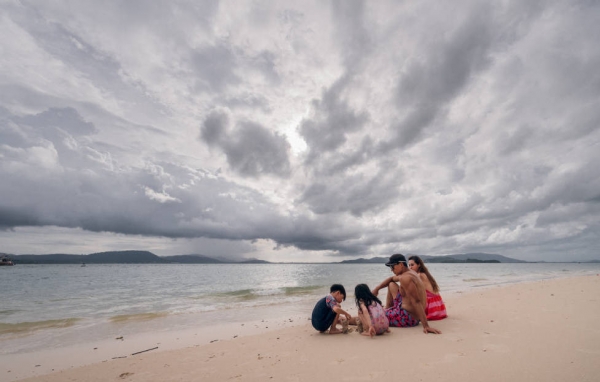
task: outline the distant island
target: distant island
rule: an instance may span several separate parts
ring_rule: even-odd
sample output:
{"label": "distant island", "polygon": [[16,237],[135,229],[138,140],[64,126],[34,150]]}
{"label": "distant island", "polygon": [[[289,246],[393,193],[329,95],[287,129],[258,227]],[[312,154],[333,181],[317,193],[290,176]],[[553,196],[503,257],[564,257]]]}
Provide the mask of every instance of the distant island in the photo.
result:
{"label": "distant island", "polygon": [[[516,259],[496,254],[478,253],[467,253],[465,254],[456,254],[439,256],[419,255],[420,258],[427,263],[528,263],[525,261]],[[386,263],[389,257],[376,257],[374,258],[365,259],[361,258],[352,260],[345,260],[341,263],[355,264],[370,263]],[[405,256],[410,258],[410,254]]]}
{"label": "distant island", "polygon": [[[283,262],[272,262],[256,259],[233,260],[227,259],[218,259],[200,254],[195,254],[164,256],[158,256],[149,251],[126,250],[122,251],[115,251],[101,252],[84,255],[62,254],[54,254],[32,255],[28,254],[20,255],[9,254],[0,252],[0,256],[7,256],[16,264],[282,264]],[[439,256],[419,255],[426,263],[529,263],[529,262],[508,257],[497,254],[476,253],[444,255]],[[335,262],[328,262],[328,264],[384,264],[389,259],[385,257],[362,258]],[[598,263],[599,259],[585,262],[573,261],[571,263]]]}
{"label": "distant island", "polygon": [[239,261],[219,260],[207,256],[194,254],[188,255],[158,256],[148,251],[126,250],[128,251],[114,251],[94,253],[86,255],[58,254],[30,255],[21,255],[1,254],[9,257],[16,264],[171,264],[175,263],[180,264],[261,264],[270,262],[256,259],[250,259]]}

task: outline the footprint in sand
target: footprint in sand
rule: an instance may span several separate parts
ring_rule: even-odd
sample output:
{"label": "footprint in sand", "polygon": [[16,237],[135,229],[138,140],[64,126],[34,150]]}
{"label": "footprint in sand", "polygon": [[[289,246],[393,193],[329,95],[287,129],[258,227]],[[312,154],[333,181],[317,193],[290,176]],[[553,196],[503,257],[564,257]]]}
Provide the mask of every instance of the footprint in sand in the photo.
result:
{"label": "footprint in sand", "polygon": [[121,379],[125,379],[130,376],[134,374],[135,373],[126,372],[119,375],[120,380]]}

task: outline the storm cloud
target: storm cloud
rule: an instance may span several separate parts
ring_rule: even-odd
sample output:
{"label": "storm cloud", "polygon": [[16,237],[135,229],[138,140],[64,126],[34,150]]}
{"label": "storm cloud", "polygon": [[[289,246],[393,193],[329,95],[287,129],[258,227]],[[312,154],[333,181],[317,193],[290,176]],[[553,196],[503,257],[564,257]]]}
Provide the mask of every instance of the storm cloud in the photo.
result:
{"label": "storm cloud", "polygon": [[231,257],[253,257],[276,261],[315,261],[388,255],[394,251],[432,255],[465,252],[492,252],[526,260],[587,260],[599,258],[600,206],[600,47],[600,5],[593,2],[520,2],[484,3],[466,0],[444,4],[422,1],[372,3],[357,1],[232,3],[211,1],[195,2],[5,2],[0,5],[0,240],[0,252],[14,253],[93,252],[116,249],[146,249],[162,255],[189,253]]}

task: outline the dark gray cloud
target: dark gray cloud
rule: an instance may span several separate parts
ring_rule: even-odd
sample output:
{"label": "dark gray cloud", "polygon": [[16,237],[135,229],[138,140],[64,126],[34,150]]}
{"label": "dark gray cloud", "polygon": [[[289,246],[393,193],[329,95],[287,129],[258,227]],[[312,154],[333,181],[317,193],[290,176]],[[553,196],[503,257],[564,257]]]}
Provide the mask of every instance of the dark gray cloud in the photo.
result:
{"label": "dark gray cloud", "polygon": [[277,57],[272,51],[264,50],[259,53],[253,57],[248,57],[252,67],[256,68],[264,77],[270,84],[276,86],[281,84],[281,79],[276,66],[276,61]]}
{"label": "dark gray cloud", "polygon": [[359,70],[364,59],[369,55],[375,43],[368,31],[373,29],[369,27],[365,12],[367,9],[365,0],[357,0],[343,1],[337,0],[332,2],[333,21],[336,29],[336,37],[339,41],[340,54],[344,57],[344,66],[349,73],[355,73]]}
{"label": "dark gray cloud", "polygon": [[[0,171],[3,181],[0,185],[0,226],[4,229],[20,226],[39,226],[50,225],[85,229],[91,231],[178,238],[191,237],[223,238],[230,240],[253,240],[274,235],[262,233],[272,224],[293,229],[270,202],[257,192],[234,184],[204,171],[193,170],[171,163],[155,163],[140,167],[119,167],[118,171],[90,158],[87,151],[96,145],[80,134],[68,136],[77,144],[71,146],[61,145],[62,135],[44,135],[51,124],[38,124],[40,116],[50,116],[47,121],[56,121],[55,116],[65,126],[86,126],[89,132],[95,131],[74,109],[64,111],[50,110],[37,115],[20,117],[12,116],[12,120],[2,119],[0,126],[0,132],[4,133],[8,124],[15,124],[29,144],[18,147],[5,144],[1,152],[3,159]],[[251,148],[263,141],[260,135],[257,141],[248,143]],[[250,131],[250,135],[242,138],[251,140],[257,131]],[[62,161],[63,154],[70,156],[70,161]]]}
{"label": "dark gray cloud", "polygon": [[299,128],[300,133],[306,142],[308,147],[309,152],[306,160],[309,164],[317,160],[322,156],[332,152],[341,147],[347,140],[348,134],[361,130],[368,119],[368,114],[365,112],[359,112],[355,111],[344,101],[340,92],[343,89],[345,80],[341,79],[331,88],[323,92],[323,97],[319,100],[316,99],[312,101],[312,105],[314,114],[312,118],[303,120]]}
{"label": "dark gray cloud", "polygon": [[[79,34],[67,24],[61,24],[55,21],[53,15],[44,13],[40,4],[25,1],[16,6],[9,5],[11,21],[17,24],[33,38],[41,49],[51,57],[62,63],[68,70],[90,79],[94,82],[94,86],[104,92],[109,93],[131,107],[147,113],[151,110],[165,113],[167,109],[153,98],[148,96],[148,90],[139,81],[132,87],[127,81],[131,81],[127,72],[114,56],[95,45],[93,41],[88,41],[91,37],[84,34]],[[143,6],[145,11],[155,16],[164,12],[155,5]],[[139,10],[130,9],[131,15],[140,16]],[[111,26],[119,20],[102,20]],[[127,13],[127,6],[120,10],[121,17]],[[100,12],[92,16],[98,21],[98,16],[106,13]],[[106,6],[110,9],[111,5],[107,2]]]}
{"label": "dark gray cloud", "polygon": [[284,137],[265,128],[255,123],[246,121],[238,123],[234,130],[230,131],[230,124],[228,116],[223,112],[214,111],[206,118],[201,129],[201,139],[210,146],[220,148],[225,154],[230,167],[241,175],[255,177],[268,174],[284,177],[290,175],[290,164],[288,156],[290,145]]}
{"label": "dark gray cloud", "polygon": [[304,191],[300,200],[309,205],[312,211],[318,214],[324,214],[348,212],[355,217],[359,217],[365,214],[377,214],[387,207],[394,199],[399,197],[398,183],[400,175],[394,171],[394,176],[390,176],[392,168],[383,165],[378,171],[372,174],[345,175],[331,176],[325,181],[316,181],[308,186]]}
{"label": "dark gray cloud", "polygon": [[[363,161],[369,154],[363,151],[358,152],[351,148],[349,153],[339,150],[347,141],[349,134],[361,131],[369,120],[369,115],[367,111],[354,109],[345,98],[350,96],[349,88],[355,75],[359,74],[363,61],[369,54],[372,45],[364,14],[365,10],[365,1],[332,1],[332,15],[335,34],[334,38],[339,42],[338,47],[343,58],[344,72],[329,88],[323,89],[321,98],[312,100],[312,116],[303,120],[299,127],[299,132],[306,142],[309,151],[306,157],[306,163],[314,167],[319,172],[325,172],[344,171],[346,166],[350,167]],[[363,141],[363,148],[368,145],[369,138]],[[345,157],[341,160],[336,158],[337,154]],[[336,163],[330,167],[331,161]]]}
{"label": "dark gray cloud", "polygon": [[391,141],[382,143],[380,150],[384,152],[409,145],[420,139],[423,131],[433,123],[438,116],[446,110],[448,104],[469,82],[471,78],[489,66],[493,49],[498,47],[493,43],[497,36],[493,32],[494,24],[493,15],[489,7],[481,6],[464,18],[456,29],[433,43],[428,52],[428,56],[409,60],[398,81],[396,99],[398,111],[404,116],[390,127],[395,131],[395,136]]}

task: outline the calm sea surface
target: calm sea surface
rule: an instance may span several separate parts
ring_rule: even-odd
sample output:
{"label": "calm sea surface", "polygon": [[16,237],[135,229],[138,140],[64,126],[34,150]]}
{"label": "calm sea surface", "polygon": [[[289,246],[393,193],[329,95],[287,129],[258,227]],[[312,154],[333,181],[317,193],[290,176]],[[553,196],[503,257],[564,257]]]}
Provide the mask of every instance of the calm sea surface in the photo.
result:
{"label": "calm sea surface", "polygon": [[[139,330],[167,330],[173,326],[182,327],[209,325],[215,321],[258,320],[275,317],[296,316],[309,317],[314,303],[328,292],[331,283],[341,283],[347,288],[348,298],[342,306],[353,307],[353,289],[357,283],[366,283],[372,288],[392,273],[382,264],[327,264],[159,265],[100,265],[90,264],[85,267],[77,265],[19,265],[12,267],[0,267],[0,355],[69,343],[119,333],[128,325]],[[557,264],[533,264],[428,264],[429,269],[440,285],[442,296],[504,284],[600,273],[600,264],[561,263]]]}

